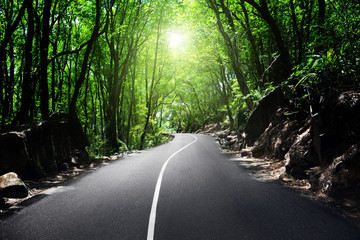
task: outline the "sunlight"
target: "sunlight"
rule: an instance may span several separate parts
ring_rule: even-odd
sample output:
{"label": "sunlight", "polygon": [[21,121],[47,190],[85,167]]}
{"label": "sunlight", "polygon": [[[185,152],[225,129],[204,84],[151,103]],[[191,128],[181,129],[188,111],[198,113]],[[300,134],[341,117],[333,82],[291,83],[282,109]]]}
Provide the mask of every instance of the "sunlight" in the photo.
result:
{"label": "sunlight", "polygon": [[169,32],[169,47],[172,48],[176,48],[181,47],[184,43],[184,35],[177,32]]}

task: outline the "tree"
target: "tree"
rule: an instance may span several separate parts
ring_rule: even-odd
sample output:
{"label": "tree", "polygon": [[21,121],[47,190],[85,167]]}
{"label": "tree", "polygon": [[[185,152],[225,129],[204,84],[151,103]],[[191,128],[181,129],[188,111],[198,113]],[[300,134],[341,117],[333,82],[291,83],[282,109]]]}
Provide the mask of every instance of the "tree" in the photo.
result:
{"label": "tree", "polygon": [[246,102],[249,109],[252,110],[253,108],[253,104],[252,100],[250,96],[250,91],[248,87],[246,82],[246,78],[243,72],[241,62],[238,46],[236,32],[231,14],[225,6],[223,0],[220,0],[220,5],[227,18],[230,25],[231,31],[233,32],[233,36],[229,36],[224,27],[222,21],[220,17],[220,11],[217,3],[213,0],[208,0],[208,6],[214,11],[216,18],[218,28],[224,39],[227,49],[229,57],[231,61],[232,67],[236,75],[238,83],[243,94],[246,98]]}
{"label": "tree", "polygon": [[75,84],[75,88],[69,105],[69,113],[71,114],[75,114],[76,112],[76,105],[80,89],[85,79],[85,76],[87,72],[88,68],[88,63],[92,48],[98,36],[101,26],[100,20],[101,16],[101,11],[100,0],[96,0],[96,9],[95,24],[90,38],[87,44],[87,45],[83,59],[80,74]]}
{"label": "tree", "polygon": [[252,6],[259,12],[261,16],[266,22],[269,26],[274,37],[278,48],[279,50],[280,57],[279,58],[282,64],[281,75],[282,75],[282,79],[285,79],[290,76],[291,71],[292,67],[289,51],[283,39],[282,33],[281,32],[276,21],[271,14],[268,7],[266,0],[260,0],[260,4],[257,3],[253,0],[244,0],[244,1]]}
{"label": "tree", "polygon": [[82,1],[58,0],[5,0],[0,3],[0,102],[1,130],[6,129],[11,123],[15,126],[47,119],[52,112],[66,113],[78,117],[92,142],[92,151],[102,154],[129,149],[150,147],[161,142],[162,132],[195,131],[210,123],[221,123],[233,128],[235,122],[244,121],[261,97],[277,86],[297,87],[304,86],[312,96],[322,94],[329,89],[358,88],[360,75],[358,64],[360,31],[358,27],[360,4],[356,1],[295,0],[285,1],[263,0],[210,0],[188,1],[158,0],[143,1],[139,0]]}
{"label": "tree", "polygon": [[52,0],[44,1],[44,6],[42,15],[42,34],[40,42],[40,86],[41,98],[40,107],[43,119],[47,119],[49,116],[49,100],[48,77],[48,53],[49,49],[50,31],[49,22],[50,24],[50,16],[51,10]]}
{"label": "tree", "polygon": [[24,57],[24,68],[22,89],[21,102],[21,106],[18,114],[13,123],[24,123],[30,120],[30,113],[31,109],[34,104],[34,100],[36,79],[34,78],[32,70],[33,66],[33,52],[32,54],[33,47],[33,43],[35,27],[34,12],[33,3],[31,0],[27,5],[27,15],[28,19],[26,33],[27,33],[25,42]]}

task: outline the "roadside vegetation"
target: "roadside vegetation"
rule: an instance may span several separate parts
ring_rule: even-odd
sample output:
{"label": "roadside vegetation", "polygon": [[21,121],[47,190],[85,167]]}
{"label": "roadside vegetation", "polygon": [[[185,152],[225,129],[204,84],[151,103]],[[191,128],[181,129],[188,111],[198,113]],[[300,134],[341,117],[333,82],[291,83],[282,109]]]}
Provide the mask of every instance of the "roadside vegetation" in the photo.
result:
{"label": "roadside vegetation", "polygon": [[227,1],[219,0],[186,0],[182,1],[162,0],[108,0],[75,1],[65,0],[5,0],[0,3],[0,100],[1,131],[6,131],[20,125],[48,119],[53,113],[65,113],[78,117],[91,143],[90,151],[95,155],[134,149],[141,149],[153,146],[162,142],[163,133],[184,132],[194,132],[211,123],[220,123],[235,131],[242,131],[249,115],[258,104],[258,100],[277,87],[281,87],[297,108],[309,111],[309,106],[313,106],[311,114],[315,115],[321,109],[322,97],[331,89],[340,92],[348,90],[359,91],[360,57],[360,5],[358,1],[305,0],[298,1],[250,0]]}

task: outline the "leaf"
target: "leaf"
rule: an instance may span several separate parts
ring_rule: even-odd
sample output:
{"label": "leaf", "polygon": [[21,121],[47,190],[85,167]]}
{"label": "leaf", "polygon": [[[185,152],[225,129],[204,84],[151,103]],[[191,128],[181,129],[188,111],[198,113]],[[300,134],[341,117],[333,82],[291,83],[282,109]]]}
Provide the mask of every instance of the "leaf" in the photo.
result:
{"label": "leaf", "polygon": [[244,111],[247,107],[247,105],[245,101],[242,106],[242,108]]}

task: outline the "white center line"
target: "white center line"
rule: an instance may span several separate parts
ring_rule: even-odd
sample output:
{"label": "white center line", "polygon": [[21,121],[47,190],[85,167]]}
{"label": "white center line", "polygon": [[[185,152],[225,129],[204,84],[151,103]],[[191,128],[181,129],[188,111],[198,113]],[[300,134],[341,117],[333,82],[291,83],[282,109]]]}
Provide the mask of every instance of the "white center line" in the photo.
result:
{"label": "white center line", "polygon": [[191,135],[195,140],[192,142],[183,147],[171,155],[166,161],[163,165],[159,174],[154,194],[151,210],[150,214],[149,221],[147,236],[147,240],[153,240],[154,238],[155,224],[156,218],[156,214],[159,196],[162,180],[164,172],[169,161],[177,154],[197,141],[197,139],[195,136]]}

